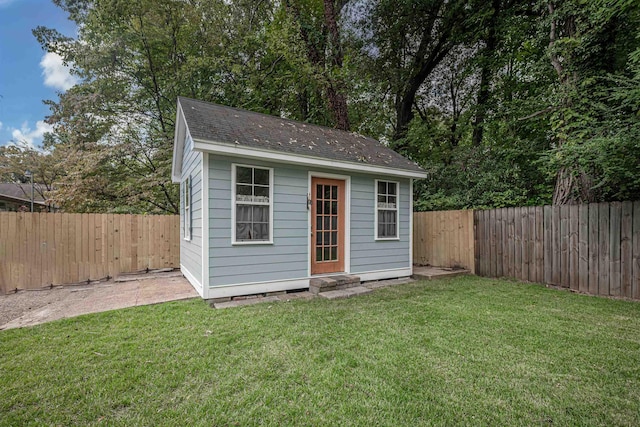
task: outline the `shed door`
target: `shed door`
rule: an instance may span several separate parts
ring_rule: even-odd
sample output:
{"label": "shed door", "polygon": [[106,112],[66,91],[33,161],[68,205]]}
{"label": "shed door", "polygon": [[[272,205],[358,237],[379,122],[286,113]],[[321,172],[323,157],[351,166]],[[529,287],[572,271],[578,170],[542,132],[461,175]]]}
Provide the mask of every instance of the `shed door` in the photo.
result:
{"label": "shed door", "polygon": [[311,229],[311,275],[320,274],[344,272],[344,257],[345,223],[345,181],[341,180],[312,177],[311,191],[312,201],[311,216],[312,220]]}

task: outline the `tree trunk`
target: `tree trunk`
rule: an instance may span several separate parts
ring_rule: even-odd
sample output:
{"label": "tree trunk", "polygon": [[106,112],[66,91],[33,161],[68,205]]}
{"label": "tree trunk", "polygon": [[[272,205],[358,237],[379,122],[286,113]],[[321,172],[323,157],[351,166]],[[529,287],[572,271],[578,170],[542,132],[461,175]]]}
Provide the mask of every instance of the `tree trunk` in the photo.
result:
{"label": "tree trunk", "polygon": [[405,137],[407,133],[409,124],[414,116],[412,108],[415,102],[417,93],[423,83],[449,52],[453,46],[453,40],[450,38],[454,28],[455,20],[441,22],[442,26],[436,40],[432,38],[433,25],[427,27],[424,31],[410,70],[410,76],[403,88],[396,102],[396,126],[393,138],[396,141]]}
{"label": "tree trunk", "polygon": [[[594,190],[591,176],[584,171],[577,165],[564,166],[557,172],[552,204],[556,205],[586,203],[596,201],[596,194]],[[561,58],[554,50],[558,37],[558,31],[563,29],[568,37],[574,37],[576,30],[575,17],[570,15],[563,18],[565,22],[559,22],[554,14],[556,10],[554,1],[549,1],[547,5],[551,21],[550,25],[549,42],[550,62],[557,74],[560,85],[567,87],[567,93],[571,93],[570,88],[576,84],[577,78],[576,73],[568,73],[563,64],[571,61],[570,57]],[[567,96],[560,103],[566,108],[571,107],[571,99]],[[560,149],[567,141],[563,138],[558,138],[557,144]],[[562,122],[567,121],[564,116]]]}
{"label": "tree trunk", "polygon": [[[324,12],[325,24],[328,29],[329,50],[331,54],[330,60],[333,67],[341,69],[343,65],[343,54],[341,44],[339,31],[337,23],[339,10],[336,10],[334,0],[324,0]],[[327,95],[329,107],[333,115],[336,127],[343,130],[349,130],[350,126],[348,114],[347,102],[342,82],[329,77],[327,87]]]}
{"label": "tree trunk", "polygon": [[472,125],[473,126],[472,143],[475,146],[480,146],[483,138],[484,124],[487,110],[487,106],[490,96],[490,82],[493,72],[493,65],[490,60],[494,55],[498,44],[497,31],[497,23],[500,12],[501,4],[501,0],[493,0],[492,5],[492,13],[488,23],[488,31],[483,52],[481,69],[480,82],[477,98],[476,110]]}

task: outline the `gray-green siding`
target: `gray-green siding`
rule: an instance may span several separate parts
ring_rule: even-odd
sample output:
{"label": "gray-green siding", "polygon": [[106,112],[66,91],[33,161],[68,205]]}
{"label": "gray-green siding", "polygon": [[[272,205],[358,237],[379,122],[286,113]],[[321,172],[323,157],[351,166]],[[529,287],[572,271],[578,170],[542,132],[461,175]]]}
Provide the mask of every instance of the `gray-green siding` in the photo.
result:
{"label": "gray-green siding", "polygon": [[[273,163],[209,155],[209,191],[210,287],[215,286],[285,280],[300,279],[309,277],[309,229],[307,203],[309,172],[308,168]],[[351,178],[350,253],[350,273],[361,273],[410,267],[409,242],[409,217],[411,210],[409,192],[409,180],[362,174],[349,174]],[[271,167],[274,171],[273,244],[249,245],[231,245],[231,227],[232,192],[231,163]],[[374,234],[375,179],[387,179],[400,182],[400,239],[391,241],[376,241]],[[330,170],[312,169],[316,172],[346,174]]]}
{"label": "gray-green siding", "polygon": [[203,154],[192,150],[193,146],[193,141],[188,136],[185,141],[184,147],[181,182],[182,182],[190,175],[192,189],[191,196],[192,200],[191,207],[191,241],[184,240],[184,218],[183,214],[184,202],[182,188],[182,183],[181,183],[180,194],[181,224],[180,222],[180,262],[183,267],[187,269],[192,276],[202,285],[202,223],[202,158]]}
{"label": "gray-green siding", "polygon": [[[299,168],[288,168],[263,162],[235,160],[228,158],[210,156],[209,166],[210,258],[210,286],[296,279],[308,277],[307,238],[308,233],[307,216],[307,170]],[[232,163],[274,167],[273,244],[247,245],[231,245],[231,211],[232,207],[231,168]]]}
{"label": "gray-green siding", "polygon": [[[409,249],[410,245],[410,214],[412,210],[409,189],[409,180],[369,175],[352,175],[351,182],[351,273],[355,274],[375,271],[410,267]],[[375,179],[386,179],[400,183],[399,200],[399,240],[375,240]]]}

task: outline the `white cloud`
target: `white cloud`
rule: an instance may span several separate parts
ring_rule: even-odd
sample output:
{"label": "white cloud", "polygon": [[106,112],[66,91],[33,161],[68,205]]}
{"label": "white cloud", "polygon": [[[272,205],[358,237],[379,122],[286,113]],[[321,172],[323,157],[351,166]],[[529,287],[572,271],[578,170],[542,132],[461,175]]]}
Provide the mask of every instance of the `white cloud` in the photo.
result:
{"label": "white cloud", "polygon": [[70,74],[69,67],[64,65],[62,57],[56,53],[47,52],[42,58],[40,65],[43,70],[43,74],[45,78],[44,83],[47,86],[65,91],[74,85],[78,82],[78,78]]}
{"label": "white cloud", "polygon": [[0,130],[4,129],[3,128],[3,124],[4,123],[0,122]]}
{"label": "white cloud", "polygon": [[34,148],[41,142],[45,133],[53,131],[53,126],[41,120],[36,122],[36,126],[35,129],[31,129],[26,121],[23,123],[20,129],[13,128],[11,133],[12,135],[12,142],[17,144],[23,142]]}

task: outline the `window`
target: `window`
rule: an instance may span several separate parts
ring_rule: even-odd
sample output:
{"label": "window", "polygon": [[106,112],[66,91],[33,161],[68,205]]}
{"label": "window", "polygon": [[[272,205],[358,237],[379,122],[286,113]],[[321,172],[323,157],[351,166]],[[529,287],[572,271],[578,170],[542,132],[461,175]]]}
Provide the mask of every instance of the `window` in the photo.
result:
{"label": "window", "polygon": [[234,192],[233,209],[234,214],[233,235],[233,243],[271,243],[272,226],[272,192],[273,188],[272,181],[272,169],[240,165],[233,165],[232,171]]}
{"label": "window", "polygon": [[398,239],[398,188],[399,186],[397,182],[384,181],[376,180],[376,222],[377,226],[376,235],[376,239]]}
{"label": "window", "polygon": [[184,240],[191,240],[191,180],[188,176],[183,183],[183,212],[184,220],[183,224],[184,230]]}

